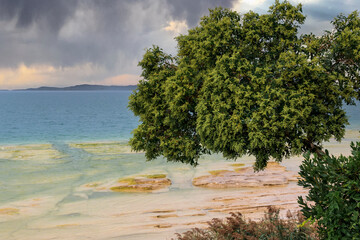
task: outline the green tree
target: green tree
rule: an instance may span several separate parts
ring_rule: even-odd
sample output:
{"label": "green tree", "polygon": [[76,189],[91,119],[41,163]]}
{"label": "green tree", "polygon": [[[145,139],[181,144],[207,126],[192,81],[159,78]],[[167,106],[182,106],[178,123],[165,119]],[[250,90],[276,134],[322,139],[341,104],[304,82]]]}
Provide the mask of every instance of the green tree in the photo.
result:
{"label": "green tree", "polygon": [[306,199],[312,203],[305,202],[303,198],[299,197],[299,203],[302,208],[302,211],[305,217],[317,220],[319,232],[321,239],[360,239],[360,147],[360,143],[352,144],[352,156],[347,157],[343,156],[338,157],[330,156],[327,151],[324,157],[313,156],[315,157],[310,159],[310,154],[306,154],[304,162],[300,167],[299,175],[303,178],[299,181],[299,185],[309,189],[309,193]]}
{"label": "green tree", "polygon": [[226,158],[234,159],[245,154],[254,155],[256,159],[255,168],[260,169],[264,168],[271,157],[279,161],[286,157],[310,151],[319,155],[323,154],[321,143],[333,137],[339,141],[344,135],[347,118],[342,108],[344,101],[348,104],[353,104],[355,98],[360,98],[359,89],[360,30],[358,13],[354,12],[347,17],[341,15],[333,21],[335,30],[318,37],[311,34],[299,36],[299,29],[305,20],[301,5],[293,6],[287,1],[282,2],[276,1],[266,14],[259,14],[251,11],[242,16],[231,10],[220,8],[213,9],[208,16],[204,16],[198,26],[189,30],[188,34],[177,37],[178,52],[175,57],[166,54],[157,46],[148,49],[139,65],[143,68],[142,80],[130,98],[129,107],[140,119],[141,123],[129,143],[135,151],[146,151],[146,158],[150,160],[162,155],[170,161],[178,161],[195,165],[202,154],[209,153],[222,153]]}

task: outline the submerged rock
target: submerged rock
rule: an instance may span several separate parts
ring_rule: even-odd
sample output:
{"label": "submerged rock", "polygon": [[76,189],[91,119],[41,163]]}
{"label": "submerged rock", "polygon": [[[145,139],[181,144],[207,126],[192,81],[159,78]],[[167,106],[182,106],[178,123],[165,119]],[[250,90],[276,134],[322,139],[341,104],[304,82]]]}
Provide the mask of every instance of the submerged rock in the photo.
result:
{"label": "submerged rock", "polygon": [[32,145],[28,145],[6,146],[0,146],[0,159],[17,160],[34,160],[39,161],[59,159],[64,157],[65,155],[57,150],[53,148],[54,147],[50,144],[36,144]]}
{"label": "submerged rock", "polygon": [[17,208],[0,208],[0,215],[16,215],[20,213],[20,210]]}
{"label": "submerged rock", "polygon": [[104,184],[95,182],[96,183],[89,183],[83,186],[86,188],[91,188],[95,191],[101,191],[124,192],[152,192],[164,190],[167,190],[171,184],[171,180],[166,177],[166,174],[154,174],[152,175],[143,175],[132,177],[126,178],[122,178],[114,182]]}
{"label": "submerged rock", "polygon": [[151,176],[149,177],[144,177],[144,176],[127,179],[121,179],[119,180],[117,185],[110,188],[112,191],[119,192],[150,192],[166,188],[171,185],[171,180],[169,180],[165,174],[163,178],[159,177],[155,177],[155,178]]}
{"label": "submerged rock", "polygon": [[131,148],[131,147],[126,144],[118,142],[98,142],[94,143],[70,143],[69,146],[73,148],[78,148],[95,155],[113,155],[127,153],[127,154],[132,153]]}
{"label": "submerged rock", "polygon": [[212,188],[226,188],[249,187],[255,187],[272,186],[287,185],[289,181],[297,181],[298,177],[298,173],[291,171],[287,171],[286,168],[275,162],[270,162],[265,170],[258,172],[254,172],[254,168],[250,167],[238,168],[233,171],[227,170],[223,170],[209,171],[210,175],[201,176],[193,179],[193,186]]}
{"label": "submerged rock", "polygon": [[[22,219],[30,217],[41,216],[50,211],[50,209],[54,208],[55,204],[61,200],[61,197],[56,198],[51,196],[42,196],[35,198],[31,198],[18,201],[10,202],[4,205],[0,205],[0,224],[4,222]],[[1,238],[1,234],[0,233],[0,240],[5,238]]]}

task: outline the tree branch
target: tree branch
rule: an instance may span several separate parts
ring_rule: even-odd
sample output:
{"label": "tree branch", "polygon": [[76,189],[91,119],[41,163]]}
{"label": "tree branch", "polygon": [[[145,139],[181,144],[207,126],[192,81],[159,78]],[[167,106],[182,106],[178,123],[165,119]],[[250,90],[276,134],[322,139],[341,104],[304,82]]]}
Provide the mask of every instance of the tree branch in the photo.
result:
{"label": "tree branch", "polygon": [[322,149],[322,147],[316,145],[311,141],[307,139],[308,140],[304,140],[304,144],[307,149],[311,152],[315,154],[320,158],[323,158],[326,154]]}

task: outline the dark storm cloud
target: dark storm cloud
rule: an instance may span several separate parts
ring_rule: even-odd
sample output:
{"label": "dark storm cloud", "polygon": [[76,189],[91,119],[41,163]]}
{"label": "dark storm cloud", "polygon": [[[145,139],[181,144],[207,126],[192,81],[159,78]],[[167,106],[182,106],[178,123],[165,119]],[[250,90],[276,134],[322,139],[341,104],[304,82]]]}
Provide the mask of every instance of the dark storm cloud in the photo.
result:
{"label": "dark storm cloud", "polygon": [[[15,66],[22,62],[26,64],[32,64],[36,63],[43,64],[47,63],[55,65],[72,65],[83,62],[92,62],[105,65],[108,69],[119,63],[119,55],[128,60],[137,60],[144,50],[152,44],[166,44],[170,46],[170,42],[174,42],[173,37],[168,34],[167,38],[159,32],[163,28],[172,20],[186,20],[189,26],[195,26],[200,17],[208,12],[208,8],[212,8],[221,5],[225,7],[231,7],[232,0],[106,0],[102,1],[98,0],[0,0],[0,33],[1,42],[0,47],[2,54],[0,61],[0,66]],[[14,23],[14,29],[3,27]]]}
{"label": "dark storm cloud", "polygon": [[64,1],[54,0],[0,0],[0,19],[5,20],[11,20],[16,17],[16,27],[21,28],[27,28],[33,24],[37,24],[41,27],[46,28],[46,30],[49,30],[57,32],[63,25],[68,17],[72,16],[77,6],[78,0],[68,0]]}
{"label": "dark storm cloud", "polygon": [[[172,21],[185,21],[189,27],[194,27],[199,21],[200,17],[208,13],[208,9],[220,6],[231,8],[236,0],[0,0],[0,68],[9,67],[15,68],[22,63],[28,66],[35,64],[43,64],[58,67],[65,67],[91,63],[105,68],[108,76],[126,73],[138,74],[140,70],[136,66],[145,49],[155,44],[160,46],[170,53],[176,51],[175,33],[168,32],[163,29]],[[320,33],[324,30],[331,28],[329,21],[341,12],[347,14],[356,9],[360,9],[360,2],[356,0],[346,0],[342,1],[334,0],[320,0],[318,1],[308,1],[303,5],[304,13],[309,17],[301,31]],[[254,11],[265,13],[269,5],[273,4],[274,0],[266,0],[260,5],[256,5]]]}
{"label": "dark storm cloud", "polygon": [[[141,0],[107,0],[103,1],[93,0],[0,0],[0,19],[5,20],[16,18],[16,26],[25,28],[30,26],[35,23],[38,24],[42,24],[53,31],[58,31],[69,17],[73,16],[74,12],[77,8],[80,2],[84,6],[92,6],[97,8],[100,14],[104,13],[109,22],[116,23],[119,17],[125,19],[129,9],[131,6],[140,2],[146,8],[155,1]],[[202,15],[206,14],[209,8],[220,6],[231,8],[233,0],[165,0],[163,6],[164,8],[168,7],[173,17],[177,19],[186,19],[189,25],[194,26]]]}
{"label": "dark storm cloud", "polygon": [[212,8],[220,6],[227,8],[231,8],[233,4],[234,0],[199,0],[180,0],[182,1],[176,0],[167,0],[166,2],[170,10],[172,15],[176,18],[181,19],[185,18],[190,26],[194,26],[199,21],[200,17],[208,13],[208,8]]}

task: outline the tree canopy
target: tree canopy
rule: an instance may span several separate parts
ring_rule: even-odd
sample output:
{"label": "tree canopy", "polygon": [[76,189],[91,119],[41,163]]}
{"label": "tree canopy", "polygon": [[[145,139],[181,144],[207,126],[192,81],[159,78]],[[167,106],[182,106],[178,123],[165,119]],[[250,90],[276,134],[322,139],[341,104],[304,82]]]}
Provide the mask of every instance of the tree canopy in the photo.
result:
{"label": "tree canopy", "polygon": [[176,56],[167,55],[158,45],[147,50],[139,64],[142,69],[142,79],[134,93],[130,96],[129,107],[140,119],[141,123],[133,132],[130,144],[135,151],[145,151],[146,158],[150,160],[162,155],[170,161],[178,161],[196,165],[201,154],[214,153],[222,153],[226,158],[234,159],[246,154],[256,156],[255,168],[263,169],[270,158],[280,161],[285,157],[309,151],[320,154],[321,143],[333,137],[339,141],[344,135],[347,118],[342,104],[354,104],[354,99],[360,99],[360,19],[358,13],[354,12],[348,16],[340,15],[332,22],[334,27],[333,31],[326,31],[321,37],[310,34],[299,35],[299,30],[305,19],[301,5],[294,6],[287,1],[281,2],[275,1],[266,14],[259,14],[251,11],[243,15],[221,7],[210,10],[209,15],[202,18],[198,26],[177,37],[178,51]]}

